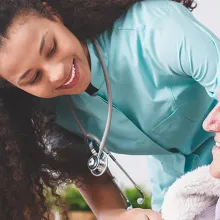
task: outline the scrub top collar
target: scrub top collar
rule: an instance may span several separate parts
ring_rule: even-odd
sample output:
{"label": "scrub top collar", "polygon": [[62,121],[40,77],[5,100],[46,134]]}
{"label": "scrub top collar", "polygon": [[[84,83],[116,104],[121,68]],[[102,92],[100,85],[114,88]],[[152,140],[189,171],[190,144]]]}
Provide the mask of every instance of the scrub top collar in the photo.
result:
{"label": "scrub top collar", "polygon": [[[92,41],[87,41],[88,50],[90,55],[91,63],[91,84],[96,88],[99,90],[103,83],[105,83],[104,75],[102,67],[100,63],[100,61],[94,45],[93,45]],[[97,39],[102,55],[106,66],[108,69],[108,59],[106,49],[104,43],[102,43],[102,40],[98,39]]]}

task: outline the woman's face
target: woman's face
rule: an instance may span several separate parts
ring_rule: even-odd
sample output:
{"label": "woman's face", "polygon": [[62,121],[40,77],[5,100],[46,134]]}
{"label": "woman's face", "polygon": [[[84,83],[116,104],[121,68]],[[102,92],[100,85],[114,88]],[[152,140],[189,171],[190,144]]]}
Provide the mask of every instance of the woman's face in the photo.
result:
{"label": "woman's face", "polygon": [[[210,132],[214,132],[216,133],[215,137],[216,145],[213,149],[212,151],[213,157],[213,161],[210,167],[210,172],[213,177],[218,178],[220,179],[220,102],[218,102],[218,103],[213,110],[212,110],[204,121],[203,123],[203,127],[206,131]],[[220,100],[220,88],[219,86],[218,93],[218,100]]]}
{"label": "woman's face", "polygon": [[0,50],[0,76],[19,88],[33,95],[44,98],[50,98],[64,95],[79,94],[86,90],[90,82],[91,75],[88,60],[87,47],[79,42],[79,40],[59,21],[54,21],[35,15],[29,15],[24,18],[22,17],[15,19],[12,26],[9,30],[8,38],[4,40],[3,45]]}

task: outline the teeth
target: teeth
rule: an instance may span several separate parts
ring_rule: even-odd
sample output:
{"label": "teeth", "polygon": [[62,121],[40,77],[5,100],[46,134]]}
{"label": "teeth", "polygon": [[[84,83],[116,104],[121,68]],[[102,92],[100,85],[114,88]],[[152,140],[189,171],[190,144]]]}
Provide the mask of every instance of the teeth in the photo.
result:
{"label": "teeth", "polygon": [[64,84],[64,86],[68,85],[72,82],[75,77],[75,67],[73,64],[72,69],[72,75],[69,81],[68,82]]}
{"label": "teeth", "polygon": [[216,142],[216,146],[220,147],[220,143],[218,142]]}

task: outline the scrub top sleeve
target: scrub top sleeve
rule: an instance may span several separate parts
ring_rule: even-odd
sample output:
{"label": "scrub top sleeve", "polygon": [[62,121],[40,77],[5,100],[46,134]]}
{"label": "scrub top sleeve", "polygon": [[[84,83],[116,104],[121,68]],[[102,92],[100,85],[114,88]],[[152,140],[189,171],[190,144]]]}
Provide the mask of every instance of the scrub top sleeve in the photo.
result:
{"label": "scrub top sleeve", "polygon": [[158,32],[158,40],[156,44],[159,61],[162,65],[162,68],[166,68],[169,73],[179,75],[190,76],[202,85],[210,96],[217,99],[217,92],[220,81],[220,40],[210,31],[200,24],[186,8],[178,4],[170,2],[167,5],[169,12],[169,17],[164,20],[162,28]]}

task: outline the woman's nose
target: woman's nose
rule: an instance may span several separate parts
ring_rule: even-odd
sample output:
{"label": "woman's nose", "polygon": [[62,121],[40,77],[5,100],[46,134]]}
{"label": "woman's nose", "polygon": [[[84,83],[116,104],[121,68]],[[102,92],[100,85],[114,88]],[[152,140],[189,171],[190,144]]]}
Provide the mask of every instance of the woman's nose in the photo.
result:
{"label": "woman's nose", "polygon": [[61,80],[63,79],[65,75],[64,64],[62,63],[55,63],[57,64],[52,63],[54,64],[49,64],[45,67],[46,75],[48,76],[48,80],[52,83],[63,81]]}
{"label": "woman's nose", "polygon": [[220,132],[220,104],[217,104],[215,107],[209,114],[206,118],[203,123],[203,126],[204,130],[208,131],[209,132]]}

